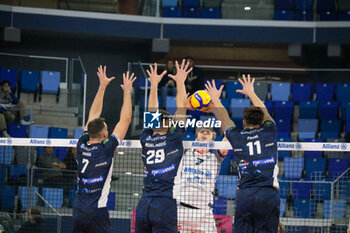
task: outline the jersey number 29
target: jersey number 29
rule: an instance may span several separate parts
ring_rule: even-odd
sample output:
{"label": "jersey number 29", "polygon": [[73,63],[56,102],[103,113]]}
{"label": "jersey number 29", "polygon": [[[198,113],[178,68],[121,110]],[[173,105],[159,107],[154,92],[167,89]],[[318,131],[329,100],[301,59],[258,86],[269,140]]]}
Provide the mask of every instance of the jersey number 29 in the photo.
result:
{"label": "jersey number 29", "polygon": [[165,158],[165,154],[164,149],[160,149],[158,150],[151,150],[147,151],[148,158],[147,156],[146,163],[149,164],[154,164],[163,162]]}
{"label": "jersey number 29", "polygon": [[250,142],[246,144],[249,148],[249,155],[253,155],[254,153],[254,148],[253,144],[254,145],[256,146],[257,154],[261,154],[261,148],[260,141],[256,141],[253,143],[254,142]]}

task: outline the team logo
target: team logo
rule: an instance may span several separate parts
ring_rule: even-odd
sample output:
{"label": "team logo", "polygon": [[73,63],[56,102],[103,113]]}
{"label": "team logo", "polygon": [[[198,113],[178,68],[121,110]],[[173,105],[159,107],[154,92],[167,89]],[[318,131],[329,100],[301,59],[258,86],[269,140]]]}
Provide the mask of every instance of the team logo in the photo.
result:
{"label": "team logo", "polygon": [[129,147],[130,147],[132,143],[129,139],[127,142],[126,140],[126,146]]}
{"label": "team logo", "polygon": [[144,129],[159,129],[161,124],[160,119],[161,114],[158,110],[155,112],[144,112]]}
{"label": "team logo", "polygon": [[12,144],[12,139],[10,138],[7,139],[7,144],[10,145]]}
{"label": "team logo", "polygon": [[300,150],[302,147],[301,143],[296,143],[296,146],[295,146],[297,150]]}
{"label": "team logo", "polygon": [[341,146],[341,150],[346,150],[347,148],[347,144],[346,143],[342,143]]}
{"label": "team logo", "polygon": [[83,188],[82,191],[84,193],[88,193],[88,189],[87,188]]}
{"label": "team logo", "polygon": [[51,145],[51,140],[49,139],[46,140],[46,145],[49,145],[47,146]]}
{"label": "team logo", "polygon": [[215,147],[215,143],[213,142],[209,142],[209,148],[214,148]]}

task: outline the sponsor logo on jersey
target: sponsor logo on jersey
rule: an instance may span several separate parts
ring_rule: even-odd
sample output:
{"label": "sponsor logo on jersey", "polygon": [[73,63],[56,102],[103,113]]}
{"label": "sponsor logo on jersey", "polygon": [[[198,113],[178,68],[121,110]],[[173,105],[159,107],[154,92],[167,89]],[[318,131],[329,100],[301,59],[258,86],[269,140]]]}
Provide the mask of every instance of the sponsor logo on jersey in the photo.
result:
{"label": "sponsor logo on jersey", "polygon": [[260,166],[258,165],[263,165],[273,163],[275,163],[275,161],[273,157],[266,159],[256,160],[252,162],[255,167]]}
{"label": "sponsor logo on jersey", "polygon": [[152,170],[151,174],[154,176],[167,173],[172,171],[175,170],[176,167],[175,164],[173,164],[170,166],[165,168],[154,170]]}
{"label": "sponsor logo on jersey", "polygon": [[198,158],[197,159],[196,165],[200,165],[203,161],[204,163],[204,159]]}
{"label": "sponsor logo on jersey", "polygon": [[248,135],[247,140],[259,139],[257,138],[259,138],[258,135],[256,135],[251,137],[249,136]]}
{"label": "sponsor logo on jersey", "polygon": [[94,189],[90,190],[86,188],[83,188],[82,191],[84,193],[94,193],[102,190],[100,189],[102,188]]}
{"label": "sponsor logo on jersey", "polygon": [[103,144],[105,144],[109,142],[109,139],[107,137],[103,142]]}
{"label": "sponsor logo on jersey", "polygon": [[91,152],[82,152],[82,155],[85,156],[91,156]]}
{"label": "sponsor logo on jersey", "polygon": [[99,183],[104,181],[104,177],[102,176],[99,177],[86,179],[87,178],[83,178],[81,179],[83,184],[90,184]]}
{"label": "sponsor logo on jersey", "polygon": [[245,160],[240,160],[238,164],[238,166],[239,166],[241,170],[246,170],[249,164],[250,163]]}
{"label": "sponsor logo on jersey", "polygon": [[176,150],[174,150],[170,152],[167,153],[167,156],[171,155],[179,151],[177,148]]}
{"label": "sponsor logo on jersey", "polygon": [[96,164],[95,167],[99,167],[107,165],[107,162],[101,162],[103,163]]}
{"label": "sponsor logo on jersey", "polygon": [[265,147],[269,147],[274,146],[274,143],[269,143],[265,145]]}

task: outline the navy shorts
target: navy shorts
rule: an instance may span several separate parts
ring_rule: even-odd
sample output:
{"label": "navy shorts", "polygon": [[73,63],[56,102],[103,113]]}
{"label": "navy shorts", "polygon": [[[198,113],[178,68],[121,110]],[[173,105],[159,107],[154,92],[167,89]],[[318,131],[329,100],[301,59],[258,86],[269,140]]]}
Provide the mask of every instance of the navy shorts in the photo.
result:
{"label": "navy shorts", "polygon": [[136,211],[136,218],[135,233],[178,233],[177,226],[177,207],[176,200],[168,197],[142,197],[137,206]]}
{"label": "navy shorts", "polygon": [[110,224],[109,214],[107,208],[97,208],[87,212],[84,211],[79,208],[73,208],[73,232],[76,233],[108,233],[112,232],[111,223]]}
{"label": "navy shorts", "polygon": [[234,233],[278,233],[278,229],[280,208],[280,204],[279,191],[271,187],[256,187],[252,188],[246,188],[237,190],[236,199],[236,208],[234,222]]}

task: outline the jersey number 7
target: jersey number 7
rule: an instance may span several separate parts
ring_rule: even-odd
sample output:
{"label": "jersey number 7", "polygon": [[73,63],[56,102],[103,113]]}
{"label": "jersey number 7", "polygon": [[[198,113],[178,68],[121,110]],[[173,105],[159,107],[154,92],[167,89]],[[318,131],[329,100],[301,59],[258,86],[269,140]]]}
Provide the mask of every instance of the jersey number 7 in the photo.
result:
{"label": "jersey number 7", "polygon": [[158,150],[151,150],[147,151],[148,158],[147,156],[146,163],[149,164],[154,164],[163,162],[165,158],[165,154],[164,149],[160,149]]}

